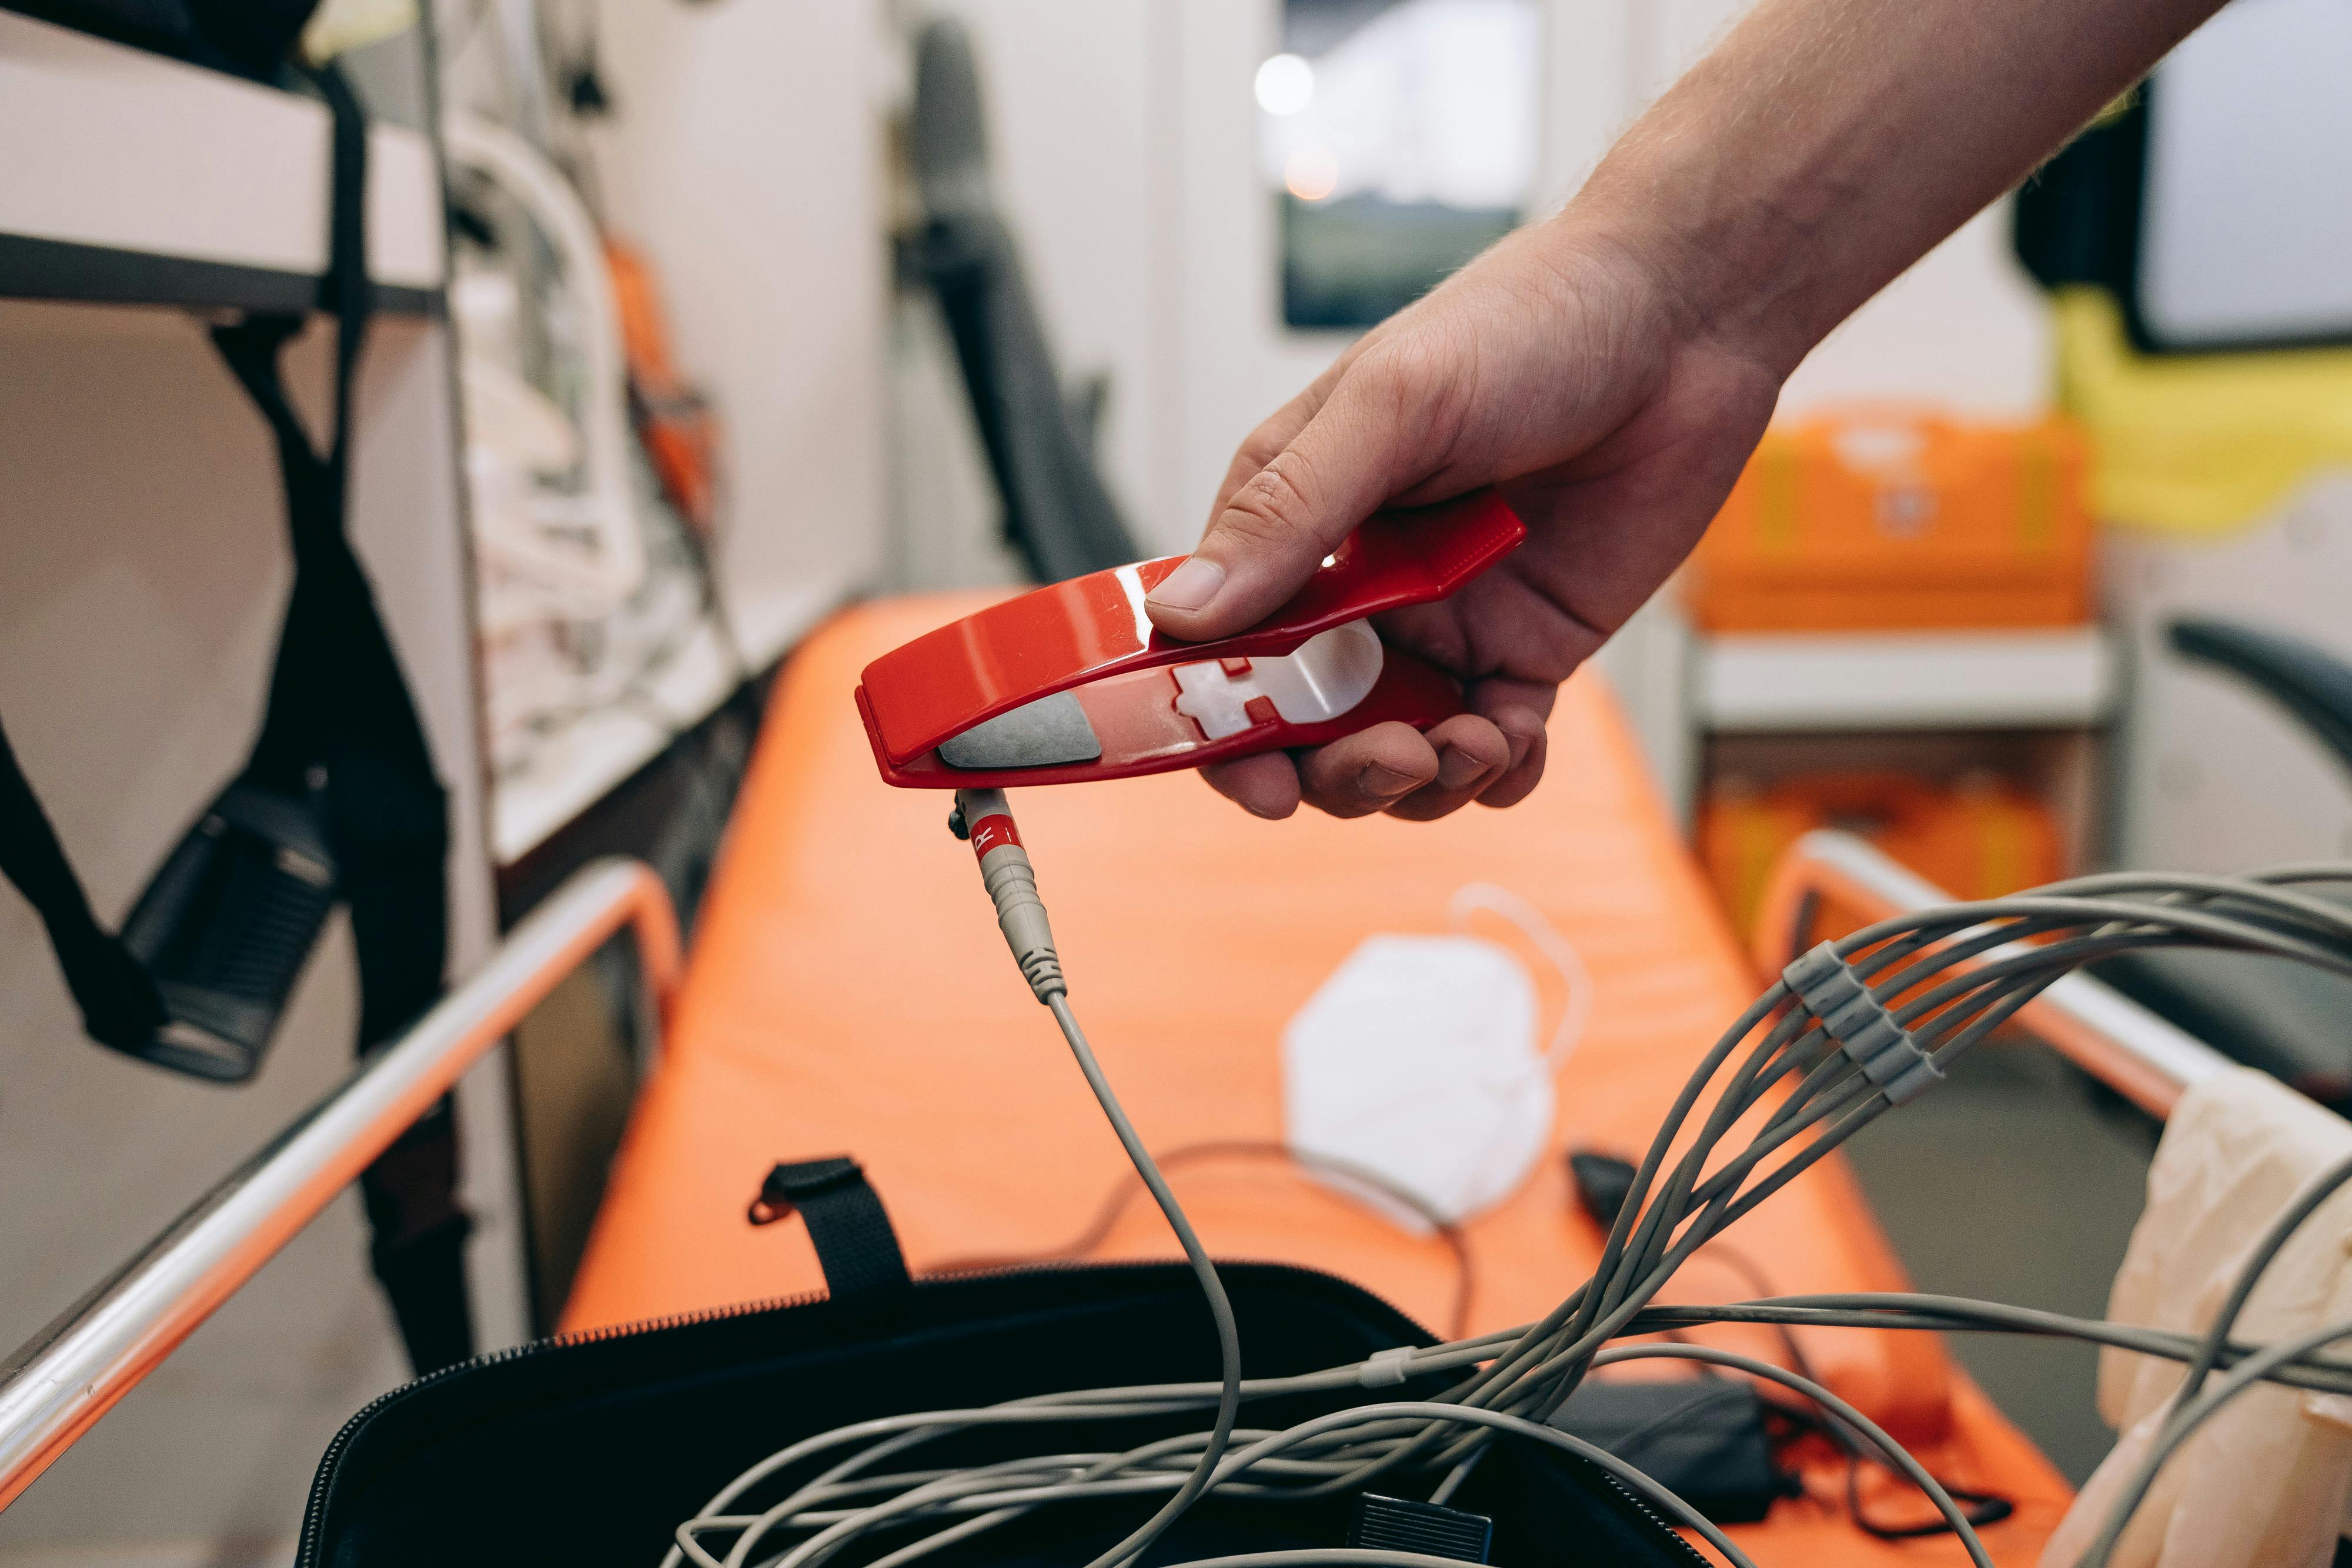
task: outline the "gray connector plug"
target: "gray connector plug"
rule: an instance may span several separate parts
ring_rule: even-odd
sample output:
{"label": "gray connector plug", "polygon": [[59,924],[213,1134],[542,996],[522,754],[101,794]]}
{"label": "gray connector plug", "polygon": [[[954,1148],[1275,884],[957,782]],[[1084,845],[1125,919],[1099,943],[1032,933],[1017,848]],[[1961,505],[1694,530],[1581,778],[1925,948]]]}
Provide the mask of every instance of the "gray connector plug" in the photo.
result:
{"label": "gray connector plug", "polygon": [[1034,997],[1043,1004],[1067,991],[1045,907],[1038,895],[1033,868],[1020,840],[1002,789],[970,789],[957,791],[955,820],[960,820],[978,859],[986,889],[997,911],[999,926]]}

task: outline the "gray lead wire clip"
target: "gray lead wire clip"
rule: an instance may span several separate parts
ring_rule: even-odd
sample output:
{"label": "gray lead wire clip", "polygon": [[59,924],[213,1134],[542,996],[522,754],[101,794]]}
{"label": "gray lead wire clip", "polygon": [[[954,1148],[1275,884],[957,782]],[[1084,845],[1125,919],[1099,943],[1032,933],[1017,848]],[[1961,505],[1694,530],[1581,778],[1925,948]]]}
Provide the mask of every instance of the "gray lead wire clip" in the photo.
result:
{"label": "gray lead wire clip", "polygon": [[1895,1106],[1906,1103],[1944,1078],[1942,1071],[1859,978],[1826,940],[1788,964],[1782,977],[1801,1003]]}

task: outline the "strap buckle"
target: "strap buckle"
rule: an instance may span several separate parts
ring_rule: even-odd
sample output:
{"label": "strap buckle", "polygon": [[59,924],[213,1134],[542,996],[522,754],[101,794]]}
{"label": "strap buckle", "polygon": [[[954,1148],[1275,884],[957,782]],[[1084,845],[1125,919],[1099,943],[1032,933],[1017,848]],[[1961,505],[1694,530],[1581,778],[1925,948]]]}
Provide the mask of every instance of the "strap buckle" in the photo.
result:
{"label": "strap buckle", "polygon": [[748,1210],[747,1218],[753,1226],[766,1226],[792,1217],[803,1202],[830,1193],[866,1185],[863,1169],[853,1157],[840,1155],[773,1166]]}
{"label": "strap buckle", "polygon": [[802,1217],[833,1300],[875,1301],[904,1289],[911,1281],[887,1211],[857,1162],[845,1155],[773,1166],[746,1215],[753,1226],[766,1226],[797,1213]]}

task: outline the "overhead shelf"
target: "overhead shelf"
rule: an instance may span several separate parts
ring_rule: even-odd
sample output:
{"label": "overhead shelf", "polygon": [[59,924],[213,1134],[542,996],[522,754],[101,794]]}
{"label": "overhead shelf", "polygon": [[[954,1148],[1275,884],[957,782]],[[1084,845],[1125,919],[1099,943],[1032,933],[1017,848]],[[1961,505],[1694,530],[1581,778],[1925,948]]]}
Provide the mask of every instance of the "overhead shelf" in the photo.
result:
{"label": "overhead shelf", "polygon": [[2110,716],[2116,696],[2116,671],[2112,647],[2101,630],[2086,627],[2041,631],[1860,633],[1736,633],[1704,635],[1696,640],[1693,688],[1700,726],[1709,730],[1753,732],[1963,728],[2050,728],[2094,727]]}
{"label": "overhead shelf", "polygon": [[[546,737],[526,768],[497,779],[492,805],[492,852],[499,867],[512,866],[656,758],[679,736],[708,718],[734,691],[741,675],[714,631],[706,624],[661,674],[649,681],[638,703],[599,706],[583,713]],[[756,603],[738,606],[738,630],[753,670],[764,669],[847,597],[847,585],[827,581],[780,590]]]}
{"label": "overhead shelf", "polygon": [[[304,309],[316,303],[328,253],[331,115],[317,101],[5,12],[0,14],[0,145],[11,150],[8,176],[0,182],[0,297],[257,309]],[[382,310],[432,310],[441,297],[446,260],[440,181],[430,141],[408,127],[371,127],[367,216],[369,267]]]}

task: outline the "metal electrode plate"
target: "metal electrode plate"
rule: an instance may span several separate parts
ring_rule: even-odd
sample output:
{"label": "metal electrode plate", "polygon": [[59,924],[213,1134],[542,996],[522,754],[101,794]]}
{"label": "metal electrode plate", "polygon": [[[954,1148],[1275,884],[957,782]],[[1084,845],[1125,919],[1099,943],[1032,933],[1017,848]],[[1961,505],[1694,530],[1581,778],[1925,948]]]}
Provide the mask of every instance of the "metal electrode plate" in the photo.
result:
{"label": "metal electrode plate", "polygon": [[1031,768],[1093,761],[1102,754],[1101,743],[1076,696],[1067,691],[1045,697],[974,727],[940,743],[937,749],[940,758],[952,768],[967,770]]}

